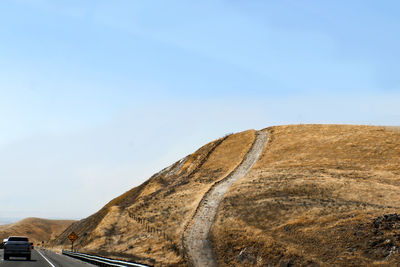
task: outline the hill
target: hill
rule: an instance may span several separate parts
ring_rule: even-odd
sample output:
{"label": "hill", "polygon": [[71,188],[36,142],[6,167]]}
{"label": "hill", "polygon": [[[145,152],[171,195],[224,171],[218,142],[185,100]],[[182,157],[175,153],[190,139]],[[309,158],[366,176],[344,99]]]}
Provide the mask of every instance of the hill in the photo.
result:
{"label": "hill", "polygon": [[13,235],[22,236],[28,236],[32,242],[37,243],[42,241],[46,242],[54,238],[63,231],[75,221],[71,220],[52,220],[37,218],[27,218],[12,224],[4,225],[0,225],[0,241],[8,237]]}
{"label": "hill", "polygon": [[193,216],[203,196],[212,186],[216,182],[228,175],[241,161],[253,143],[256,135],[254,129],[244,132],[223,137],[207,144],[192,154],[178,161],[171,166],[155,174],[147,181],[111,201],[103,208],[91,216],[73,224],[61,235],[51,243],[53,247],[68,248],[69,244],[67,236],[71,231],[75,231],[80,237],[76,242],[75,247],[81,251],[131,260],[139,260],[150,264],[154,262],[166,264],[183,265],[187,262],[183,256],[182,235],[187,224]]}
{"label": "hill", "polygon": [[400,261],[397,249],[400,245],[400,217],[397,213],[400,207],[400,132],[397,128],[365,126],[324,125],[294,125],[273,127],[260,131],[251,130],[227,136],[207,144],[192,154],[154,175],[143,184],[114,199],[94,215],[73,224],[62,234],[50,243],[54,247],[69,247],[66,237],[72,230],[78,233],[77,248],[83,251],[153,264],[174,265],[185,265],[205,262],[209,265],[233,266],[270,265],[320,266],[327,265],[392,265]]}
{"label": "hill", "polygon": [[293,126],[274,127],[270,129],[270,140],[259,160],[251,171],[230,189],[221,204],[212,235],[219,265],[251,265],[264,262],[273,265],[281,264],[331,266],[397,265],[400,259],[397,251],[400,244],[400,216],[396,214],[400,207],[400,132],[393,128],[358,126],[320,125],[301,125]]}

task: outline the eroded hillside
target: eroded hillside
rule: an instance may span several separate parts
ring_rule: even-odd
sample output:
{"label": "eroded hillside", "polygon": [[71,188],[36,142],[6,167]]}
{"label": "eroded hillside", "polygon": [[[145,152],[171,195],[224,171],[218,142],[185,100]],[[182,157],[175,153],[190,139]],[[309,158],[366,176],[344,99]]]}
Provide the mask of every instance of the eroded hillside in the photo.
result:
{"label": "eroded hillside", "polygon": [[46,242],[54,238],[63,231],[75,221],[71,220],[50,220],[38,218],[27,218],[13,224],[4,225],[0,225],[0,241],[12,235],[24,236],[28,236],[31,241],[35,243],[42,242],[42,241]]}
{"label": "eroded hillside", "polygon": [[292,264],[296,266],[354,266],[379,265],[396,266],[400,260],[398,249],[400,245],[400,216],[395,214],[400,212],[400,132],[394,128],[380,127],[325,125],[299,125],[299,126],[270,127],[270,139],[260,159],[249,173],[230,188],[220,206],[217,220],[214,225],[212,238],[218,261],[220,266],[238,266]]}

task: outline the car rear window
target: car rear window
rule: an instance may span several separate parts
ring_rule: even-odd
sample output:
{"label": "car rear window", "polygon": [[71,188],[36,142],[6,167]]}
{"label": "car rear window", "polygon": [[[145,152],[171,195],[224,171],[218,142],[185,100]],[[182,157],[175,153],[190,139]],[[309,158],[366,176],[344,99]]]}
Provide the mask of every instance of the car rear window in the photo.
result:
{"label": "car rear window", "polygon": [[7,241],[28,241],[28,238],[26,237],[9,237]]}

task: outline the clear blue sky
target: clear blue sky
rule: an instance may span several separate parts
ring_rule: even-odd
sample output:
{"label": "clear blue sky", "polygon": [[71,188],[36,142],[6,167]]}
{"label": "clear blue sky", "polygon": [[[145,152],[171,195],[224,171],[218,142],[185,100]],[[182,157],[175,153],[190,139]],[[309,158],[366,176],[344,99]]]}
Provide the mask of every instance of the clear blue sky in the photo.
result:
{"label": "clear blue sky", "polygon": [[[219,0],[201,1],[102,1],[2,0],[0,5],[0,175],[2,192],[0,196],[0,218],[34,216],[57,218],[79,218],[89,216],[112,198],[139,184],[157,171],[192,152],[200,146],[227,133],[282,124],[305,123],[334,123],[384,125],[398,125],[400,116],[400,36],[399,1],[260,1]],[[14,198],[18,191],[24,192],[24,198]]]}

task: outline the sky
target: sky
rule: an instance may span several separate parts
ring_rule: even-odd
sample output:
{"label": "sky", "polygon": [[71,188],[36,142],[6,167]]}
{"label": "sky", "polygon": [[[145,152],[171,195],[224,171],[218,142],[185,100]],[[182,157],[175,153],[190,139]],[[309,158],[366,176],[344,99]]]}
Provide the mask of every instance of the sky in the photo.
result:
{"label": "sky", "polygon": [[155,173],[194,151],[203,145],[228,133],[285,124],[318,123],[381,125],[399,125],[400,111],[400,36],[398,32],[400,22],[398,1],[338,0],[322,1],[315,0],[250,1],[228,0],[180,1],[88,0],[1,0],[0,5],[0,214],[0,222],[31,216],[49,218],[84,218],[95,212],[113,198],[140,184]]}

